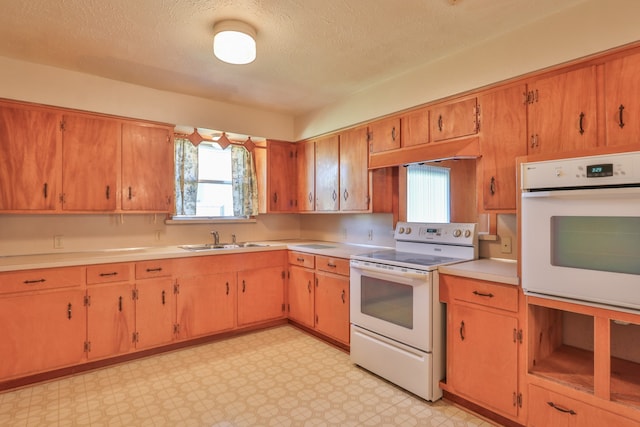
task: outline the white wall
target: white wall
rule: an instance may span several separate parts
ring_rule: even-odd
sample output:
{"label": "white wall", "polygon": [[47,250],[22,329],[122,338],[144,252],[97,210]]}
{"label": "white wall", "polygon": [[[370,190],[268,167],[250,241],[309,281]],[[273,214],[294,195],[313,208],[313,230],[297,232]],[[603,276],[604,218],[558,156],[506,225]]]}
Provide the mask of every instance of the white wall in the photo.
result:
{"label": "white wall", "polygon": [[0,57],[0,98],[6,98],[109,114],[156,121],[179,125],[193,126],[219,130],[247,135],[292,141],[294,137],[293,132],[293,117],[286,115],[190,96],[167,92],[57,68]]}
{"label": "white wall", "polygon": [[640,26],[637,21],[640,14],[640,0],[591,0],[557,14],[497,38],[483,42],[472,48],[452,55],[379,84],[320,111],[296,118],[295,127],[296,141],[373,119],[455,94],[474,89],[612,48],[640,40]]}

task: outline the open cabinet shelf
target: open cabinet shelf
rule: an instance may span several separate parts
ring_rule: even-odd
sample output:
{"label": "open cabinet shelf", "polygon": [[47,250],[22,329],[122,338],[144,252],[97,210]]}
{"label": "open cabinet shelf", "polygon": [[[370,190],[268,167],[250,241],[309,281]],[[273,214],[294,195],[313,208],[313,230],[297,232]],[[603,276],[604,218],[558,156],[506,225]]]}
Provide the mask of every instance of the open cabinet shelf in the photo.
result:
{"label": "open cabinet shelf", "polygon": [[533,361],[533,365],[530,369],[528,373],[559,382],[571,387],[593,394],[594,388],[594,359],[593,352],[566,345],[560,345],[551,353],[545,357]]}

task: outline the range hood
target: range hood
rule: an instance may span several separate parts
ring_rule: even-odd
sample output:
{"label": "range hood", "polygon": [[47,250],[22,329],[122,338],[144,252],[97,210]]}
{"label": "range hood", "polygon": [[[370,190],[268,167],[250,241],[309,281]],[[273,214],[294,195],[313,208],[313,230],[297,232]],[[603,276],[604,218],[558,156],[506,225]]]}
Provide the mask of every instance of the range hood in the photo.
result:
{"label": "range hood", "polygon": [[479,139],[478,137],[474,137],[450,141],[422,144],[376,153],[371,153],[369,157],[369,169],[375,169],[419,163],[423,163],[457,159],[473,159],[481,157]]}

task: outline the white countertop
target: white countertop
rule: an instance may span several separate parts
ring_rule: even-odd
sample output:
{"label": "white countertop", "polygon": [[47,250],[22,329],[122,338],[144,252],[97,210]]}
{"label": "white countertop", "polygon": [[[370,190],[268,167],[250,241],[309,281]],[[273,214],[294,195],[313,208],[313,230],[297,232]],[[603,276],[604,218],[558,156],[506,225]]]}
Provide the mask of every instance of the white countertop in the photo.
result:
{"label": "white countertop", "polygon": [[276,241],[254,242],[268,245],[269,246],[216,249],[201,251],[192,251],[183,249],[178,246],[168,246],[128,248],[87,251],[8,256],[0,256],[0,272],[45,268],[138,261],[158,259],[179,258],[199,256],[208,256],[226,254],[281,250],[293,250],[334,257],[347,258],[354,254],[381,248],[376,246],[314,241],[297,241]]}
{"label": "white countertop", "polygon": [[441,274],[447,274],[507,284],[519,285],[519,279],[517,273],[517,261],[513,260],[484,258],[476,260],[438,267]]}

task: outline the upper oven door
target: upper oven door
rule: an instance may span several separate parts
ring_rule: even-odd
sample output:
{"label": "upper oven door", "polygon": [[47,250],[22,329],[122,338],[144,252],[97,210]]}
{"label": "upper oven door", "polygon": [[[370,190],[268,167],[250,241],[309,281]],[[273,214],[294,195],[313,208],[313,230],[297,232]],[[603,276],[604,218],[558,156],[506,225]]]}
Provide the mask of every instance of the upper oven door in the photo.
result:
{"label": "upper oven door", "polygon": [[522,285],[525,293],[560,297],[612,306],[640,309],[640,188],[602,188],[600,189],[549,191],[523,193],[521,208],[522,252]]}
{"label": "upper oven door", "polygon": [[411,273],[382,270],[352,260],[350,276],[350,311],[351,323],[394,340],[398,341],[426,352],[431,351],[432,343],[432,315],[433,289],[430,272]]}

